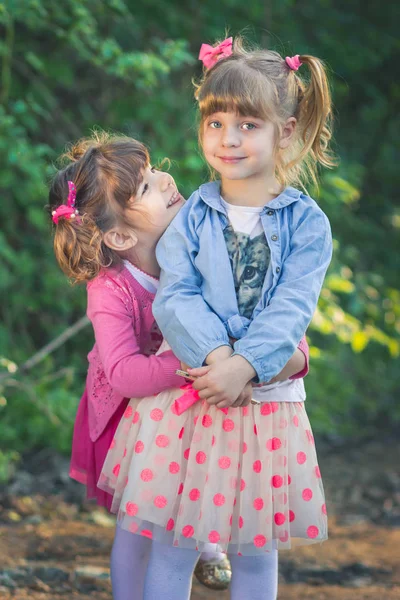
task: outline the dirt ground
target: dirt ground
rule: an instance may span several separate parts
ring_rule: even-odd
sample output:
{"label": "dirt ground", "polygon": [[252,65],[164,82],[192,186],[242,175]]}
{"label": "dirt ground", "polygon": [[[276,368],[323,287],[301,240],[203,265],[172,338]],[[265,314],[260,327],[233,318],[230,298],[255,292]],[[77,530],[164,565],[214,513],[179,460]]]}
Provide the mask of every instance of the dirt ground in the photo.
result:
{"label": "dirt ground", "polygon": [[[356,446],[318,442],[320,464],[326,491],[330,530],[329,540],[323,544],[308,546],[280,554],[280,573],[279,600],[400,600],[400,441],[383,438]],[[24,470],[20,469],[8,486],[0,488],[0,598],[20,600],[111,599],[108,564],[114,525],[113,519],[104,511],[82,500],[82,487],[68,480],[66,460],[46,450],[23,460]],[[194,579],[191,600],[228,600],[230,593],[208,590]]]}

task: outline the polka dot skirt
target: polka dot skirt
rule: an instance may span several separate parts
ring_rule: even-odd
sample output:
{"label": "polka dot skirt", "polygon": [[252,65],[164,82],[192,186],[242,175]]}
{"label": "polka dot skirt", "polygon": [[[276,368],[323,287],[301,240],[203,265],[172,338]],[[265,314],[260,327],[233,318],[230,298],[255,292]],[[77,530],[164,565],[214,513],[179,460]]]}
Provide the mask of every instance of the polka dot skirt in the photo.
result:
{"label": "polka dot skirt", "polygon": [[246,555],[260,554],[273,548],[286,549],[294,545],[321,542],[327,538],[327,516],[320,470],[318,466],[313,436],[303,403],[273,402],[241,408],[229,408],[228,415],[200,400],[179,417],[174,409],[174,400],[182,394],[181,390],[171,390],[149,398],[131,400],[120,423],[104,464],[98,486],[113,495],[112,511],[118,514],[120,525],[126,530],[176,546],[194,548],[201,552],[205,544],[216,543],[222,551]]}

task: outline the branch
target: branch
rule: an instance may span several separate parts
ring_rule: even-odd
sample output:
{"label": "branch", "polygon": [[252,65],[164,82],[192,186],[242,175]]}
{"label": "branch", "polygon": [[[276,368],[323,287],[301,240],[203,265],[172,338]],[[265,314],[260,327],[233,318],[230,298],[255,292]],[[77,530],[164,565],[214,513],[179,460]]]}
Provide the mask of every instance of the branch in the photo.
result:
{"label": "branch", "polygon": [[[56,338],[50,342],[20,366],[17,370],[20,374],[29,370],[43,360],[62,345],[69,339],[77,334],[82,329],[91,323],[86,316],[80,318],[77,322],[68,328]],[[4,373],[0,375],[0,381],[1,381],[10,377],[10,373]]]}

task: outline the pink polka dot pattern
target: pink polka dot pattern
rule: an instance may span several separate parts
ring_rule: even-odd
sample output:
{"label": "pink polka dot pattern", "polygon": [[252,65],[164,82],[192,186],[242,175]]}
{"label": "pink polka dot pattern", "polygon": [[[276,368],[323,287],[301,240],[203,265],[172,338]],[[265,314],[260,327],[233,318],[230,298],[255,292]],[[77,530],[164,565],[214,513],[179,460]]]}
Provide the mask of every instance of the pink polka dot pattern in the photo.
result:
{"label": "pink polka dot pattern", "polygon": [[254,545],[259,548],[264,547],[267,541],[267,540],[265,536],[261,534],[259,534],[254,537]]}
{"label": "pink polka dot pattern", "polygon": [[260,510],[262,510],[264,506],[264,500],[263,502],[262,498],[256,498],[253,503],[254,508],[259,511]]}
{"label": "pink polka dot pattern", "polygon": [[197,464],[203,464],[206,462],[207,456],[205,452],[201,451],[198,451],[196,455],[196,460]]}
{"label": "pink polka dot pattern", "polygon": [[286,519],[285,515],[283,513],[279,512],[277,512],[276,514],[275,512],[274,518],[276,525],[280,526],[281,525],[285,523]]}
{"label": "pink polka dot pattern", "polygon": [[219,493],[218,493],[214,495],[213,500],[214,504],[217,506],[223,506],[225,503],[225,497],[223,494]]}
{"label": "pink polka dot pattern", "polygon": [[163,417],[163,411],[157,407],[150,412],[150,418],[155,421],[161,421]]}
{"label": "pink polka dot pattern", "polygon": [[143,442],[139,440],[139,441],[136,442],[135,447],[135,451],[138,455],[139,454],[144,451],[144,446]]}
{"label": "pink polka dot pattern", "polygon": [[142,481],[147,482],[151,481],[153,478],[153,473],[151,469],[143,469],[140,476],[142,480]]}
{"label": "pink polka dot pattern", "polygon": [[276,488],[280,488],[283,484],[283,478],[279,475],[274,475],[271,480],[271,483],[272,487]]}
{"label": "pink polka dot pattern", "polygon": [[282,444],[281,439],[277,437],[275,437],[268,440],[266,446],[268,450],[272,452],[273,451],[278,450],[281,448]]}
{"label": "pink polka dot pattern", "polygon": [[202,423],[203,427],[208,428],[209,426],[210,428],[213,423],[213,420],[211,416],[207,414],[208,415],[204,415],[202,419]]}
{"label": "pink polka dot pattern", "polygon": [[231,464],[231,460],[230,458],[226,456],[222,456],[218,461],[219,467],[222,469],[229,469],[229,468]]}
{"label": "pink polka dot pattern", "polygon": [[226,432],[230,432],[233,431],[234,427],[234,423],[231,419],[225,418],[222,425],[224,431]]}
{"label": "pink polka dot pattern", "polygon": [[289,549],[295,538],[311,544],[327,538],[327,521],[326,508],[312,433],[303,404],[290,402],[270,402],[222,411],[204,401],[199,401],[179,416],[172,406],[183,390],[169,390],[148,398],[130,400],[128,414],[121,421],[104,464],[98,485],[114,492],[112,508],[124,529],[174,546],[202,551],[206,543],[217,543],[223,551],[246,555],[264,554],[274,548]]}
{"label": "pink polka dot pattern", "polygon": [[261,415],[266,416],[271,414],[271,407],[269,403],[263,403],[260,410]]}
{"label": "pink polka dot pattern", "polygon": [[253,469],[255,473],[260,473],[262,468],[262,464],[260,460],[256,460],[253,464]]}
{"label": "pink polka dot pattern", "polygon": [[131,417],[133,413],[133,410],[131,406],[129,404],[126,409],[124,414],[124,418],[127,419]]}
{"label": "pink polka dot pattern", "polygon": [[284,531],[284,532],[280,534],[279,539],[282,543],[286,543],[287,542],[289,538],[289,534],[287,530]]}
{"label": "pink polka dot pattern", "polygon": [[150,539],[152,539],[153,535],[151,530],[144,529],[141,531],[141,535]]}
{"label": "pink polka dot pattern", "polygon": [[218,543],[220,539],[220,534],[216,531],[214,530],[210,532],[208,536],[208,540],[212,543]]}
{"label": "pink polka dot pattern", "polygon": [[307,534],[309,538],[315,538],[318,536],[319,532],[319,531],[318,527],[312,525],[307,528]]}
{"label": "pink polka dot pattern", "polygon": [[157,446],[161,448],[165,448],[169,445],[170,441],[168,436],[166,435],[158,435],[155,441]]}
{"label": "pink polka dot pattern", "polygon": [[164,508],[167,504],[168,503],[166,497],[161,495],[158,495],[154,500],[154,505],[158,508]]}
{"label": "pink polka dot pattern", "polygon": [[194,528],[190,525],[185,525],[182,530],[182,534],[185,538],[189,538],[193,536],[194,532]]}
{"label": "pink polka dot pattern", "polygon": [[189,497],[191,501],[196,501],[200,498],[201,494],[199,489],[195,488],[193,488],[189,493]]}
{"label": "pink polka dot pattern", "polygon": [[138,506],[135,504],[131,502],[128,502],[126,505],[125,509],[126,513],[130,516],[134,516],[137,514],[138,510]]}
{"label": "pink polka dot pattern", "polygon": [[307,458],[306,454],[303,452],[301,451],[297,453],[297,461],[299,465],[301,465],[305,463]]}

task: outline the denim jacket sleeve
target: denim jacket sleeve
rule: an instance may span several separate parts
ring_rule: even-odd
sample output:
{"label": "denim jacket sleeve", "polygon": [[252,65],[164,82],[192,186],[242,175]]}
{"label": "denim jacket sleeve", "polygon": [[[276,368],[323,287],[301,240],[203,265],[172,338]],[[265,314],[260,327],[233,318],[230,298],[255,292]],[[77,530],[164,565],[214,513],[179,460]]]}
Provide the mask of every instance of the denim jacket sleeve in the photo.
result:
{"label": "denim jacket sleeve", "polygon": [[234,353],[241,355],[252,364],[257,373],[259,381],[268,381],[279,373],[291,357],[310,322],[316,308],[324,277],[332,256],[332,238],[328,219],[320,208],[307,210],[305,216],[299,222],[290,240],[290,252],[282,264],[280,277],[268,303],[252,320],[245,335],[234,344]]}
{"label": "denim jacket sleeve", "polygon": [[[203,299],[201,288],[202,277],[193,262],[198,251],[198,238],[194,230],[189,211],[185,211],[186,225],[181,219],[171,224],[157,245],[157,259],[161,268],[160,283],[153,305],[153,314],[163,335],[171,347],[176,356],[192,367],[202,366],[208,354],[213,350],[223,345],[230,345],[229,338],[224,324]],[[191,232],[186,231],[187,227],[191,227]]]}

